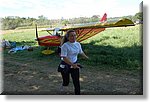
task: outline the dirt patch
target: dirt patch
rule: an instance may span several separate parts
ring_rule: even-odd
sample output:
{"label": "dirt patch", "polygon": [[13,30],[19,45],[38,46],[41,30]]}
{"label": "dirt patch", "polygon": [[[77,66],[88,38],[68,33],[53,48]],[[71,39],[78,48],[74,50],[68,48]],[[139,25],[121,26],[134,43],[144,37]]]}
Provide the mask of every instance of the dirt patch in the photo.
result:
{"label": "dirt patch", "polygon": [[[25,61],[17,62],[13,59],[10,57],[8,58],[4,58],[4,68],[3,66],[4,71],[3,76],[4,74],[4,84],[3,86],[4,90],[2,94],[47,94],[54,95],[69,94],[74,94],[72,80],[70,80],[70,84],[64,93],[60,92],[60,86],[62,82],[60,73],[57,72],[57,66],[52,64],[51,62],[40,61],[34,60],[29,59],[29,61]],[[81,69],[80,75],[81,89],[81,94],[84,95],[132,95],[143,94],[142,81],[142,76],[141,72],[136,71],[136,72],[124,70],[109,70],[107,67],[102,69],[107,69],[105,70],[101,70],[101,68],[97,69],[99,68],[87,67],[89,68],[85,68]]]}

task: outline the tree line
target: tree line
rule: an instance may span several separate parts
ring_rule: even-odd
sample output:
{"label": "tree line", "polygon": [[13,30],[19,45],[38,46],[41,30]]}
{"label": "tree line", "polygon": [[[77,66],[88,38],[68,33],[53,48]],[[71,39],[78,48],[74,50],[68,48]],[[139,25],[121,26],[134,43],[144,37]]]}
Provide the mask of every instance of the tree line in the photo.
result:
{"label": "tree line", "polygon": [[[38,18],[23,17],[13,16],[9,16],[2,18],[0,18],[1,20],[1,29],[4,30],[8,30],[15,29],[21,27],[28,28],[26,27],[31,27],[35,26],[36,23],[39,26],[46,26],[46,25],[50,27],[54,27],[59,25],[60,26],[68,24],[76,24],[83,23],[98,22],[101,17],[98,15],[94,15],[91,17],[80,17],[76,18],[64,19],[65,18],[57,19],[48,19],[48,18],[43,16],[44,15],[38,16]],[[126,18],[130,19],[134,22],[136,22],[138,20],[143,21],[143,13],[141,12],[139,12],[134,15],[125,16],[121,17],[115,17],[106,19],[109,21],[109,20],[113,21],[111,20],[117,20],[121,18]]]}

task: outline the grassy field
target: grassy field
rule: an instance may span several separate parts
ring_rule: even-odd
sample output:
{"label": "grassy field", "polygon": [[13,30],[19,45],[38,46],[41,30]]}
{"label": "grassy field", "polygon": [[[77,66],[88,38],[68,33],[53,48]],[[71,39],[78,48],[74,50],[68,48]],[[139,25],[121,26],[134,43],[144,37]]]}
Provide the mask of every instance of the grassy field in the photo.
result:
{"label": "grassy field", "polygon": [[[140,25],[138,25],[133,27],[113,28],[106,29],[105,31],[85,41],[81,42],[83,48],[85,52],[89,57],[89,60],[84,60],[79,55],[79,62],[85,67],[81,71],[81,76],[80,80],[82,85],[81,86],[81,90],[82,94],[142,94],[142,75],[143,65],[142,67],[143,55],[142,38],[141,29]],[[51,55],[44,55],[40,52],[45,48],[39,46],[35,40],[35,30],[31,29],[32,30],[21,30],[5,31],[2,38],[6,39],[13,42],[15,41],[18,46],[26,45],[33,46],[33,51],[19,51],[13,54],[8,53],[9,49],[5,49],[3,53],[4,71],[4,94],[61,94],[58,89],[59,85],[61,82],[61,78],[60,73],[57,72],[57,67],[60,61],[59,56],[55,53]],[[68,87],[68,92],[62,94],[73,94],[72,84]],[[56,50],[56,47],[52,47],[51,50]],[[39,31],[40,35],[44,35],[44,33]]]}
{"label": "grassy field", "polygon": [[[83,42],[82,43],[83,48],[88,56],[90,57],[90,61],[83,61],[83,63],[85,63],[89,66],[96,66],[107,65],[112,66],[123,69],[126,69],[133,70],[131,69],[138,70],[142,68],[142,36],[140,32],[140,26],[134,26],[136,27],[117,28],[110,28],[103,32]],[[3,38],[13,42],[16,41],[18,46],[23,45],[27,45],[35,47],[34,53],[36,53],[40,54],[41,47],[36,47],[38,46],[36,41],[33,39],[37,38],[35,36],[35,30],[22,30],[19,32],[17,31],[9,32],[9,34],[5,34],[4,33]],[[46,33],[44,32],[39,32],[40,35],[44,35]],[[51,49],[56,49],[55,47]],[[25,53],[23,52],[25,51],[21,52],[19,53]]]}

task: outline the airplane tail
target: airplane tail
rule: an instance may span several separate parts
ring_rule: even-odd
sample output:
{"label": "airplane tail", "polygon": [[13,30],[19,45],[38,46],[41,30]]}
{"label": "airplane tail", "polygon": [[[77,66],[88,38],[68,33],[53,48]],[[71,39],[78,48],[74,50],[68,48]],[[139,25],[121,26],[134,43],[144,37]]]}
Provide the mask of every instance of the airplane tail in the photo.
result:
{"label": "airplane tail", "polygon": [[105,13],[101,19],[100,22],[105,22],[107,19],[107,14]]}

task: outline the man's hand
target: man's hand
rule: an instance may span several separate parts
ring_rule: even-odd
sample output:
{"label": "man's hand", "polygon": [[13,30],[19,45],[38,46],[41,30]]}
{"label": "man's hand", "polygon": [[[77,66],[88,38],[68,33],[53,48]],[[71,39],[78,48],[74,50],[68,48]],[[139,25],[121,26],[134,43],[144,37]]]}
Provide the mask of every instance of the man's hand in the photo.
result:
{"label": "man's hand", "polygon": [[77,69],[75,68],[81,68],[77,65],[79,64],[73,64],[71,68]]}

